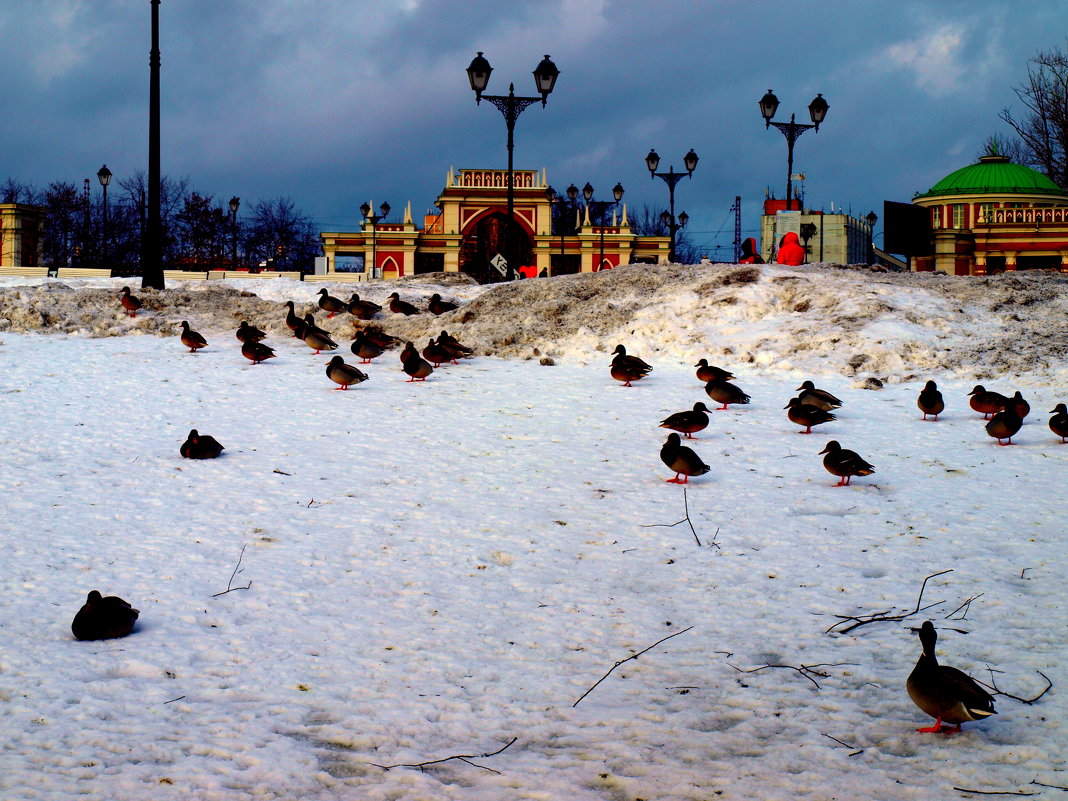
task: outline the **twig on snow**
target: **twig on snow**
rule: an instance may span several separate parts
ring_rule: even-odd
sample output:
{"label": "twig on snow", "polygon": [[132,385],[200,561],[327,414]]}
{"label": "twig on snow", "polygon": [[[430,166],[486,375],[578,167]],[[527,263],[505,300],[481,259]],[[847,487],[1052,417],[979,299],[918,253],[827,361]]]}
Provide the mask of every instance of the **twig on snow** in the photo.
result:
{"label": "twig on snow", "polygon": [[236,590],[246,590],[251,588],[251,579],[245,587],[236,587],[232,586],[233,580],[243,569],[241,566],[243,555],[247,547],[247,542],[242,547],[237,563],[231,576],[228,582],[228,586],[226,590],[212,595],[213,598],[223,595]]}
{"label": "twig on snow", "polygon": [[[944,616],[944,619],[965,620],[971,603],[986,593],[980,593],[967,599],[956,609]],[[961,612],[961,616],[957,618],[951,617],[959,611]]]}
{"label": "twig on snow", "polygon": [[983,795],[999,795],[1022,796],[1033,796],[1037,793],[1021,791],[986,791],[954,786],[953,789],[965,793]]}
{"label": "twig on snow", "polygon": [[1068,791],[1068,786],[1063,786],[1040,783],[1035,779],[1029,783],[1037,786]]}
{"label": "twig on snow", "polygon": [[991,683],[979,682],[993,690],[995,694],[1001,695],[1021,702],[1028,705],[1032,705],[1048,692],[1053,686],[1052,682],[1045,674],[1040,671],[1035,671],[1047,681],[1047,687],[1041,692],[1033,698],[1028,699],[1005,692],[998,688],[993,673],[1002,671],[996,671],[988,666],[987,668],[990,674],[991,679]]}
{"label": "twig on snow", "polygon": [[811,681],[817,690],[821,688],[819,684],[814,677],[828,678],[830,674],[814,669],[821,668],[854,665],[858,663],[821,663],[797,666],[784,664],[766,664],[752,669],[744,670],[728,663],[726,663],[738,672],[747,674],[759,672],[766,669],[777,668],[794,670],[802,676]]}
{"label": "twig on snow", "polygon": [[822,732],[822,736],[826,737],[843,746],[849,749],[855,749],[847,756],[852,757],[858,755],[864,752],[865,750],[854,745],[845,742],[837,738]]}
{"label": "twig on snow", "polygon": [[[700,547],[701,543],[691,520],[688,508],[687,488],[683,486],[684,509],[685,515],[683,519],[671,524],[649,524],[641,526],[643,527],[673,527],[684,523],[688,524],[698,546]],[[722,547],[715,541],[720,529],[717,527],[716,533],[708,543],[718,548]]]}
{"label": "twig on snow", "polygon": [[496,751],[479,754],[459,754],[418,763],[401,763],[389,765],[382,765],[374,763],[369,763],[374,766],[387,771],[398,767],[417,768],[422,772],[426,767],[456,759],[470,765],[495,774],[500,775],[500,771],[469,761],[475,759],[492,757],[501,753],[517,741],[519,737],[513,737],[509,742]]}
{"label": "twig on snow", "polygon": [[621,665],[628,661],[636,659],[658,645],[672,638],[687,632],[694,627],[690,626],[684,629],[667,636],[661,639],[644,649],[630,656],[618,661],[595,683],[588,689],[571,705],[575,707],[617,668]]}
{"label": "twig on snow", "polygon": [[[940,601],[921,608],[922,599],[928,580],[952,572],[952,568],[925,577],[921,586],[915,607],[912,611],[899,614],[892,615],[887,611],[856,616],[846,615],[835,615],[839,620],[824,632],[847,633],[861,626],[872,623],[894,621],[900,621],[942,602]],[[853,620],[851,625],[839,629],[838,627]]]}

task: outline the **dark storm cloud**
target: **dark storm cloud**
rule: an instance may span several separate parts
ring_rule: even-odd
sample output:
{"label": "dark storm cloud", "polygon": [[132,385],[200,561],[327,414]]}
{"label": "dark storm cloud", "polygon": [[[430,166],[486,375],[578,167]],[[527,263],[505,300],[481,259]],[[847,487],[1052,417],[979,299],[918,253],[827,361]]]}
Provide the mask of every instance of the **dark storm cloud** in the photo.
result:
{"label": "dark storm cloud", "polygon": [[[945,2],[664,2],[656,4],[571,0],[536,2],[375,2],[331,0],[163,0],[160,9],[163,58],[163,171],[219,198],[290,196],[326,230],[352,226],[359,202],[388,200],[398,212],[411,199],[416,220],[434,202],[449,167],[504,167],[506,127],[498,111],[485,102],[477,107],[463,71],[477,49],[495,66],[489,92],[534,94],[531,72],[544,53],[551,54],[562,75],[547,107],[532,106],[516,127],[516,167],[546,169],[555,187],[592,182],[601,197],[620,180],[630,208],[666,203],[666,186],[649,178],[642,159],[652,146],[676,169],[691,146],[702,158],[696,174],[677,188],[678,207],[688,210],[695,239],[729,244],[733,231],[725,216],[736,194],[742,196],[746,229],[754,228],[766,187],[783,196],[787,147],[781,134],[764,128],[755,103],[770,86],[783,101],[778,118],[807,121],[806,104],[821,91],[832,107],[819,133],[808,132],[797,142],[795,172],[805,172],[808,203],[817,207],[844,206],[860,216],[888,199],[906,200],[973,158],[985,137],[1002,129],[996,112],[1017,102],[1011,90],[1026,75],[1026,61],[1037,49],[1065,46],[1061,3]],[[10,0],[0,6],[0,67],[6,79],[0,127],[0,179],[8,176],[39,185],[93,175],[104,161],[122,178],[146,163],[149,3],[145,0]]]}

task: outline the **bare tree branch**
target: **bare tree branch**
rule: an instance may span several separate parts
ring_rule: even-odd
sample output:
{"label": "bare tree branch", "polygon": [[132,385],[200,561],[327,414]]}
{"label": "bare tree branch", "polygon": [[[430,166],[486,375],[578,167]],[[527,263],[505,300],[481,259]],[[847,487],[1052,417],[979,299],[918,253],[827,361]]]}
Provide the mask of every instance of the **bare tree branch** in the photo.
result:
{"label": "bare tree branch", "polygon": [[[641,526],[643,527],[673,527],[684,523],[688,524],[697,544],[700,548],[701,543],[691,520],[688,508],[687,488],[683,486],[684,509],[685,515],[683,519],[671,524],[649,524]],[[720,530],[717,526],[716,532],[708,543],[718,548],[722,547],[715,541]]]}
{"label": "bare tree branch", "polygon": [[744,670],[728,663],[729,666],[739,672],[748,674],[760,672],[766,669],[776,668],[787,669],[795,671],[813,683],[813,684],[818,691],[821,687],[814,677],[827,678],[831,674],[816,670],[814,668],[843,666],[858,664],[856,663],[821,663],[797,666],[784,664],[766,664],[752,669]]}
{"label": "bare tree branch", "polygon": [[672,638],[687,632],[694,627],[690,626],[685,629],[676,632],[661,639],[639,652],[616,662],[597,682],[588,689],[572,704],[574,708],[617,668],[621,665],[628,661],[636,659],[658,645]]}
{"label": "bare tree branch", "polygon": [[243,569],[241,566],[243,555],[247,547],[247,542],[242,547],[237,563],[231,576],[228,582],[228,586],[226,590],[212,595],[213,598],[223,595],[236,590],[248,590],[251,586],[251,579],[245,587],[236,587],[232,586],[233,580]]}
{"label": "bare tree branch", "polygon": [[[824,633],[847,633],[861,626],[873,623],[903,620],[942,602],[936,602],[925,607],[921,607],[922,598],[928,581],[933,578],[952,572],[952,568],[925,577],[921,586],[915,607],[912,611],[900,614],[892,615],[887,611],[856,616],[844,615],[834,615],[840,620],[827,629]],[[844,628],[837,628],[850,621],[855,621]]]}
{"label": "bare tree branch", "polygon": [[368,763],[387,771],[398,767],[417,768],[422,772],[426,767],[453,760],[458,760],[470,765],[495,774],[500,775],[500,771],[469,761],[475,759],[492,757],[501,753],[517,741],[519,737],[513,737],[509,742],[496,751],[479,754],[459,754],[418,763],[400,763],[389,765],[382,765],[374,763]]}

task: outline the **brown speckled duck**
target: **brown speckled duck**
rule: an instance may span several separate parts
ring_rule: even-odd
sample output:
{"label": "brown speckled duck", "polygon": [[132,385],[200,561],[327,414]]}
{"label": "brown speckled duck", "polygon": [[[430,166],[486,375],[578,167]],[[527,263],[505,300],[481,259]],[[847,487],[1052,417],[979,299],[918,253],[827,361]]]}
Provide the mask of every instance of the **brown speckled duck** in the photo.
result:
{"label": "brown speckled duck", "polygon": [[413,305],[400,299],[398,292],[393,292],[388,298],[391,312],[408,316],[419,314],[419,310]]}
{"label": "brown speckled duck", "polygon": [[338,344],[331,339],[330,336],[317,327],[307,329],[304,334],[303,340],[306,345],[314,350],[314,355],[317,355],[324,350],[328,351],[337,349]]}
{"label": "brown speckled duck", "polygon": [[693,450],[681,444],[681,439],[678,433],[670,433],[660,452],[661,461],[670,469],[675,472],[675,478],[665,480],[669,483],[687,484],[689,476],[699,476],[708,473],[710,469]]}
{"label": "brown speckled duck", "polygon": [[639,357],[628,355],[624,346],[620,343],[613,351],[614,356],[610,368],[610,375],[616,380],[624,382],[624,386],[632,386],[631,382],[644,378],[653,368]]}
{"label": "brown speckled duck", "polygon": [[428,310],[435,315],[440,315],[458,308],[458,304],[442,300],[439,293],[433,293],[429,300]]}
{"label": "brown speckled duck", "polygon": [[829,392],[815,387],[812,381],[806,380],[797,389],[800,394],[798,396],[802,403],[813,405],[825,410],[830,411],[841,407],[843,402],[838,398]]}
{"label": "brown speckled duck", "polygon": [[1053,415],[1049,420],[1048,426],[1053,433],[1061,438],[1062,444],[1068,441],[1068,408],[1065,403],[1060,403],[1049,413]]}
{"label": "brown speckled duck", "polygon": [[836,415],[816,405],[802,402],[799,396],[791,399],[786,407],[788,419],[795,424],[805,427],[806,430],[799,433],[810,434],[812,426],[836,420]]}
{"label": "brown speckled duck", "polygon": [[735,378],[734,374],[731,371],[709,364],[707,359],[703,358],[695,365],[697,379],[705,383],[714,380],[729,380]]}
{"label": "brown speckled duck", "polygon": [[335,355],[326,366],[326,375],[332,381],[338,384],[337,390],[346,390],[349,386],[368,380],[368,376],[356,367],[345,363],[340,355]]}
{"label": "brown speckled duck", "polygon": [[425,381],[427,377],[433,373],[434,369],[429,362],[419,355],[413,345],[410,350],[405,350],[409,354],[408,358],[404,360],[402,365],[404,372],[410,376],[407,382],[418,381]]}
{"label": "brown speckled duck", "polygon": [[259,364],[267,359],[275,357],[275,353],[272,348],[260,342],[247,342],[242,344],[241,351],[242,355],[254,364]]}
{"label": "brown speckled duck", "polygon": [[348,303],[348,309],[351,314],[361,320],[370,320],[383,309],[380,305],[373,302],[361,299],[359,294],[353,293]]}
{"label": "brown speckled duck", "polygon": [[1009,403],[1009,399],[999,393],[987,390],[981,385],[976,385],[969,394],[970,398],[969,403],[972,409],[984,415],[984,419],[989,419],[991,415],[1001,410]]}
{"label": "brown speckled duck", "polygon": [[749,404],[751,399],[741,388],[724,379],[713,379],[706,383],[705,388],[706,394],[716,402],[722,404],[718,410],[726,410],[729,404],[738,404],[742,405]]}
{"label": "brown speckled duck", "polygon": [[210,459],[218,457],[225,448],[212,436],[199,434],[198,429],[192,429],[189,433],[186,440],[180,447],[180,455],[185,458],[194,459]]}
{"label": "brown speckled duck", "polygon": [[74,637],[79,640],[100,640],[124,637],[131,634],[140,612],[123,599],[115,596],[102,597],[99,591],[94,590],[89,593],[86,601],[74,618],[71,626]]}
{"label": "brown speckled duck", "polygon": [[[931,621],[925,621],[917,631],[922,645],[922,653],[915,667],[907,679],[906,688],[910,697],[922,711],[937,720],[934,725],[917,729],[917,731],[927,733],[960,732],[962,722],[980,720],[995,714],[992,696],[968,675],[953,667],[939,665],[935,652],[937,634]],[[943,722],[952,724],[951,728],[942,726]]]}
{"label": "brown speckled duck", "polygon": [[[1011,402],[1007,407],[995,413],[987,423],[985,428],[989,436],[997,438],[999,445],[1012,445],[1011,437],[1019,431],[1023,422]],[[1002,439],[1007,440],[1003,444]]]}
{"label": "brown speckled duck", "polygon": [[944,411],[945,405],[941,392],[938,390],[935,382],[928,380],[917,398],[917,405],[923,414],[923,420],[926,420],[928,415],[932,415],[937,422],[939,414]]}
{"label": "brown speckled duck", "polygon": [[182,321],[181,324],[182,331],[180,335],[180,339],[183,344],[190,349],[190,352],[194,353],[198,350],[207,346],[207,341],[201,334],[191,329],[188,321]]}
{"label": "brown speckled duck", "polygon": [[708,408],[701,402],[696,402],[692,409],[672,414],[660,422],[659,427],[673,430],[682,433],[686,439],[696,439],[691,435],[705,429],[709,423]]}
{"label": "brown speckled duck", "polygon": [[840,477],[840,481],[834,486],[842,486],[849,485],[852,476],[867,476],[875,472],[875,468],[863,459],[854,451],[842,448],[837,441],[831,440],[819,454],[825,454],[823,462],[825,469],[832,474]]}
{"label": "brown speckled duck", "polygon": [[242,342],[258,342],[263,340],[266,336],[266,332],[254,326],[252,326],[246,321],[242,321],[236,331],[236,338]]}
{"label": "brown speckled duck", "polygon": [[372,359],[376,358],[384,352],[384,349],[380,347],[369,339],[365,332],[357,330],[353,340],[349,348],[353,354],[360,358],[362,364],[366,364],[370,363]]}
{"label": "brown speckled duck", "polygon": [[346,302],[337,297],[331,296],[326,288],[321,288],[319,292],[318,304],[321,309],[328,312],[328,319],[334,317],[336,313],[347,309]]}
{"label": "brown speckled duck", "polygon": [[119,300],[129,317],[135,317],[138,310],[142,308],[142,303],[138,297],[131,295],[131,289],[127,286],[122,286],[121,293]]}

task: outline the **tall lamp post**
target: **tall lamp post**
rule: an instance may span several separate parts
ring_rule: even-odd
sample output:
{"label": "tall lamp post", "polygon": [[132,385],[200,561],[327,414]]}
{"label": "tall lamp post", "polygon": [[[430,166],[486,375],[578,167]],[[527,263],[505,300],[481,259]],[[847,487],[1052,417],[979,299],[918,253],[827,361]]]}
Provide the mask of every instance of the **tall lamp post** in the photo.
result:
{"label": "tall lamp post", "polygon": [[559,204],[561,209],[559,216],[560,254],[560,267],[563,268],[565,252],[565,233],[568,227],[565,223],[565,216],[575,209],[579,189],[572,183],[566,190],[566,200],[555,192],[552,186],[547,187],[545,192],[546,198],[550,203]]}
{"label": "tall lamp post", "polygon": [[371,214],[372,208],[369,203],[365,202],[359,207],[362,214],[371,225],[372,239],[372,260],[370,278],[374,278],[377,267],[376,254],[376,227],[378,222],[387,216],[391,208],[389,202],[383,202],[380,207],[381,215],[375,215]]}
{"label": "tall lamp post", "polygon": [[104,164],[97,174],[99,182],[102,187],[103,196],[102,203],[103,210],[102,221],[102,232],[103,236],[102,253],[102,262],[106,265],[108,254],[108,214],[107,189],[113,174]]}
{"label": "tall lamp post", "polygon": [[594,189],[588,181],[582,191],[587,207],[592,207],[597,211],[600,224],[600,251],[599,260],[596,271],[602,270],[604,263],[604,242],[605,214],[608,208],[618,204],[621,200],[624,193],[623,187],[617,182],[613,190],[614,201],[597,201],[593,200]]}
{"label": "tall lamp post", "polygon": [[793,156],[794,143],[806,130],[815,129],[818,133],[819,125],[823,122],[829,106],[820,92],[807,107],[813,124],[795,123],[795,114],[791,114],[790,122],[772,122],[773,118],[779,105],[779,101],[770,88],[759,102],[761,114],[765,120],[766,128],[774,126],[783,133],[787,141],[788,150],[787,191],[786,199],[787,210],[791,210],[792,198]]}
{"label": "tall lamp post", "polygon": [[865,217],[868,227],[868,253],[867,264],[874,264],[875,259],[874,254],[874,228],[877,221],[878,217],[874,211],[870,211]]}
{"label": "tall lamp post", "polygon": [[[679,223],[682,217],[676,218],[674,207],[674,193],[675,185],[684,177],[691,177],[693,172],[696,168],[699,158],[692,148],[683,158],[686,173],[675,173],[672,165],[667,173],[657,173],[656,170],[661,159],[655,151],[651,149],[646,158],[646,165],[650,172],[652,178],[659,177],[667,183],[669,190],[669,207],[670,211],[666,224],[670,230],[670,241],[669,262],[675,262],[676,240],[677,231],[684,226],[686,222]],[[661,220],[666,219],[662,213]]]}
{"label": "tall lamp post", "polygon": [[147,217],[143,241],[142,270],[142,288],[154,288],[160,290],[164,289],[164,277],[162,259],[162,232],[160,206],[160,91],[159,0],[150,0],[151,10],[150,93],[148,158],[147,180],[148,186]]}
{"label": "tall lamp post", "polygon": [[[518,97],[514,95],[514,84],[510,83],[508,96],[483,95],[488,83],[492,68],[480,50],[467,69],[470,85],[475,92],[477,105],[484,98],[488,100],[500,110],[506,122],[507,130],[508,175],[507,180],[507,217],[510,225],[514,223],[513,211],[514,207],[514,178],[513,174],[514,126],[519,115],[529,106],[540,101],[544,107],[560,72],[547,54],[533,71],[536,87],[541,97]],[[508,260],[506,280],[515,280],[515,271],[511,259]]]}
{"label": "tall lamp post", "polygon": [[240,198],[234,195],[229,202],[229,207],[231,214],[231,269],[237,269],[237,214],[240,204]]}

